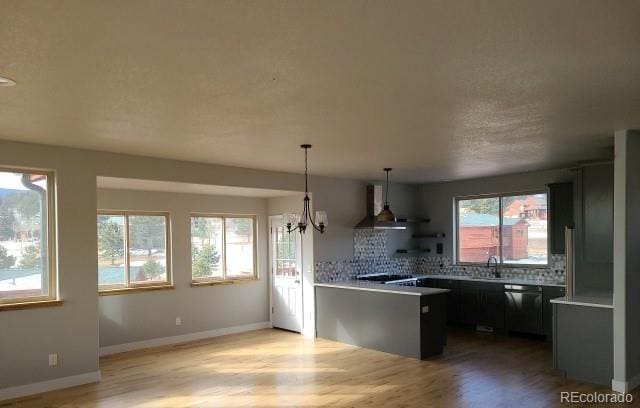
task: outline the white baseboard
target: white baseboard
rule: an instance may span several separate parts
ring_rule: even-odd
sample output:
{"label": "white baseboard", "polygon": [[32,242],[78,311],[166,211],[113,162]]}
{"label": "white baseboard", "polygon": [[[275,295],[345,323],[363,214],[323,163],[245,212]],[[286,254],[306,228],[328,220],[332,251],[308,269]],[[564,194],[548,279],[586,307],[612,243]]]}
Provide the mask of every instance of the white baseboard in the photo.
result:
{"label": "white baseboard", "polygon": [[[260,322],[251,324],[224,328],[206,331],[174,336],[103,347],[99,350],[100,356],[159,346],[175,344],[238,333],[252,331],[272,327],[270,322]],[[88,373],[23,385],[5,388],[0,388],[0,401],[71,387],[100,381],[100,371],[97,371]]]}
{"label": "white baseboard", "polygon": [[45,381],[0,389],[0,401],[22,397],[35,394],[72,387],[100,381],[100,370],[92,372]]}
{"label": "white baseboard", "polygon": [[181,343],[232,334],[257,330],[271,327],[271,323],[269,321],[249,324],[205,331],[173,336],[146,340],[103,347],[100,346],[99,355],[103,356],[136,350],[154,347]]}
{"label": "white baseboard", "polygon": [[612,382],[612,390],[623,393],[627,393],[633,391],[636,387],[640,386],[640,373],[627,381],[621,381],[613,379]]}
{"label": "white baseboard", "polygon": [[626,381],[622,381],[614,379],[612,379],[612,390],[618,392],[623,393],[627,393],[627,390],[628,386]]}

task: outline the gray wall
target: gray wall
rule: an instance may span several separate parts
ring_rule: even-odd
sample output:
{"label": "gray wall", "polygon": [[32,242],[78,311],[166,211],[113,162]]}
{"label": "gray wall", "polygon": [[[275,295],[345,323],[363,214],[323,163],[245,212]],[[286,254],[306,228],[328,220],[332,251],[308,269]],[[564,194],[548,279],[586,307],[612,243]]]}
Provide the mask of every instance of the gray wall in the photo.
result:
{"label": "gray wall", "polygon": [[[54,378],[98,371],[98,318],[96,260],[96,179],[89,162],[90,158],[70,151],[15,144],[0,143],[0,165],[50,169],[56,171],[58,267],[59,293],[65,304],[59,307],[0,311],[0,388],[42,381]],[[55,367],[48,367],[48,353],[59,353],[59,364]]]}
{"label": "gray wall", "polygon": [[[366,187],[369,182],[341,180],[341,183],[331,183],[329,179],[311,181],[310,188],[313,192],[315,210],[327,210],[329,219],[329,226],[324,235],[315,234],[314,246],[315,261],[325,261],[345,260],[353,258],[353,228],[366,214]],[[391,183],[390,188],[391,193],[389,200],[391,209],[397,217],[415,217],[417,213],[417,186]],[[403,247],[408,235],[404,232],[393,231],[390,235],[390,247],[394,252],[396,247]],[[379,181],[373,181],[369,183],[383,184]]]}
{"label": "gray wall", "polygon": [[614,320],[614,382],[623,383],[629,382],[631,387],[640,384],[640,317],[640,258],[640,214],[637,210],[640,206],[640,186],[637,177],[640,172],[640,131],[618,131],[616,135],[615,183],[614,198]]}
{"label": "gray wall", "polygon": [[627,378],[631,379],[640,375],[640,255],[640,210],[640,184],[637,178],[640,173],[640,132],[631,132],[627,142],[627,164],[626,207],[629,211],[626,211],[626,277],[625,281],[626,301],[626,340]]}
{"label": "gray wall", "polygon": [[[0,388],[9,387],[96,371],[98,367],[99,327],[100,317],[97,292],[96,183],[96,176],[118,177],[205,184],[285,190],[303,189],[303,175],[110,153],[25,143],[0,141],[0,165],[54,170],[56,174],[59,291],[64,304],[58,307],[24,310],[0,311],[0,359],[2,366],[0,373]],[[325,235],[314,234],[314,256],[316,260],[349,259],[353,253],[353,226],[364,214],[366,182],[334,178],[310,177],[310,189],[314,194],[316,208],[326,210],[330,218],[330,225]],[[400,186],[398,193],[393,192],[392,205],[398,216],[412,202],[411,193],[416,187]],[[59,366],[49,368],[47,354],[59,352]],[[157,293],[147,293],[131,298],[133,302],[156,298]],[[145,334],[163,333],[174,328],[164,327],[151,329]],[[237,325],[235,320],[215,321],[215,324]],[[115,337],[102,339],[107,342],[116,341]],[[240,290],[249,290],[250,286],[239,286]],[[179,296],[177,290],[167,296]],[[143,333],[138,333],[129,338],[137,338]],[[408,192],[405,198],[401,193],[404,189]],[[174,324],[173,318],[167,324]]]}
{"label": "gray wall", "polygon": [[419,190],[419,209],[421,217],[430,218],[432,222],[424,228],[434,232],[443,232],[447,234],[444,244],[444,256],[453,258],[454,244],[454,198],[459,196],[539,190],[544,190],[549,183],[572,181],[573,173],[569,170],[551,170],[475,179],[450,182],[427,184],[422,185]]}
{"label": "gray wall", "polygon": [[[268,240],[266,209],[266,198],[229,197],[221,196],[98,189],[97,209],[164,211],[170,212],[172,255],[172,267],[175,289],[150,292],[141,292],[99,297],[100,327],[100,347],[248,324],[269,321],[268,304],[267,244]],[[257,215],[258,280],[240,284],[217,286],[191,287],[190,216],[191,212],[204,213],[228,213]],[[182,326],[175,326],[175,317],[181,317]]]}
{"label": "gray wall", "polygon": [[[419,185],[411,185],[391,184],[389,200],[391,209],[396,217],[412,218],[416,218],[420,216],[418,196]],[[388,237],[387,246],[389,256],[393,256],[397,249],[404,249],[412,247],[411,234],[416,231],[417,224],[408,224],[407,230],[390,230],[386,233]]]}

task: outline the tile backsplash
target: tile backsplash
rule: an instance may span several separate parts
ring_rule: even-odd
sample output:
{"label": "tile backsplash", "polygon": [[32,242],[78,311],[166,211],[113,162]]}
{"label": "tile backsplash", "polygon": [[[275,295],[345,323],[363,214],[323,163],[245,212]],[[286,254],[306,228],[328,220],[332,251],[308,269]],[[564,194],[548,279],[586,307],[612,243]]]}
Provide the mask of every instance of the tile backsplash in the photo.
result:
{"label": "tile backsplash", "polygon": [[[439,256],[418,257],[402,256],[389,256],[388,239],[388,231],[380,230],[354,230],[354,259],[339,261],[320,261],[315,263],[315,274],[317,282],[328,282],[354,279],[360,275],[372,273],[386,273],[420,275],[450,275],[476,277],[484,277],[491,276],[491,269],[484,266],[455,265],[450,258]],[[564,281],[565,261],[564,255],[551,255],[549,267],[510,267],[502,266],[500,271],[503,277],[516,279],[555,283]]]}
{"label": "tile backsplash", "polygon": [[388,253],[388,231],[382,230],[374,230],[356,229],[354,232],[354,259],[384,259],[389,258]]}

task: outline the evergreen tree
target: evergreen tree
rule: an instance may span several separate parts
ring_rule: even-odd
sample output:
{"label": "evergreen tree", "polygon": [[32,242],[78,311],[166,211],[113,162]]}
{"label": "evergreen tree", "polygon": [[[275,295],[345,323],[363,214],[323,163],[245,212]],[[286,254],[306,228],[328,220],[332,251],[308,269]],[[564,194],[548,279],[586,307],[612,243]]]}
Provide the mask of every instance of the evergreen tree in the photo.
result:
{"label": "evergreen tree", "polygon": [[0,269],[6,269],[10,268],[14,265],[16,260],[15,256],[10,256],[7,251],[5,247],[0,246]]}
{"label": "evergreen tree", "polygon": [[466,200],[461,203],[461,209],[466,209],[470,211],[474,212],[478,214],[492,214],[497,215],[499,210],[499,198],[485,198],[481,199]]}
{"label": "evergreen tree", "polygon": [[196,248],[192,248],[192,273],[194,277],[206,277],[211,276],[214,266],[218,264],[220,260],[220,255],[217,249],[212,245],[205,245],[200,249]]}
{"label": "evergreen tree", "polygon": [[114,265],[116,259],[124,255],[124,240],[121,226],[109,219],[108,221],[99,223],[98,228],[98,249],[101,256],[111,260],[111,265]]}
{"label": "evergreen tree", "polygon": [[139,281],[143,281],[149,278],[155,278],[164,273],[164,269],[162,265],[151,258],[148,258],[146,262],[142,265],[138,271],[136,278]]}
{"label": "evergreen tree", "polygon": [[163,248],[165,243],[165,218],[162,216],[131,216],[129,219],[129,223],[131,247],[133,249],[143,249],[147,251],[148,257],[150,257],[152,253],[152,249],[156,249]]}
{"label": "evergreen tree", "polygon": [[211,219],[203,217],[197,217],[192,219],[191,229],[192,233],[192,236],[198,238],[203,245],[210,243],[210,238],[213,230],[212,221]]}
{"label": "evergreen tree", "polygon": [[42,266],[41,265],[40,247],[37,245],[30,245],[25,248],[19,264],[20,268],[27,269],[38,267]]}
{"label": "evergreen tree", "polygon": [[11,240],[15,238],[15,229],[16,219],[11,209],[7,207],[5,202],[0,197],[0,241],[6,241]]}

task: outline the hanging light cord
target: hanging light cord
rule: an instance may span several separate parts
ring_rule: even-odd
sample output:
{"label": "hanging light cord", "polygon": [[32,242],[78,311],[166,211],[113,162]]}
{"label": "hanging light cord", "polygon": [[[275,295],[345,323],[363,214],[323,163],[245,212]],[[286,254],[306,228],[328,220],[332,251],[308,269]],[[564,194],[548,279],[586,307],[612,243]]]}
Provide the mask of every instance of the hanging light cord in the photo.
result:
{"label": "hanging light cord", "polygon": [[305,154],[305,196],[307,195],[308,191],[308,147],[306,147],[304,148]]}
{"label": "hanging light cord", "polygon": [[386,175],[386,181],[385,198],[385,205],[389,206],[388,205],[388,199],[389,181],[389,170],[387,169],[385,169]]}

